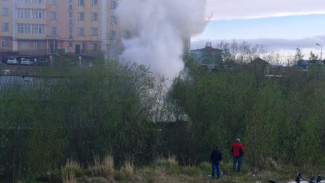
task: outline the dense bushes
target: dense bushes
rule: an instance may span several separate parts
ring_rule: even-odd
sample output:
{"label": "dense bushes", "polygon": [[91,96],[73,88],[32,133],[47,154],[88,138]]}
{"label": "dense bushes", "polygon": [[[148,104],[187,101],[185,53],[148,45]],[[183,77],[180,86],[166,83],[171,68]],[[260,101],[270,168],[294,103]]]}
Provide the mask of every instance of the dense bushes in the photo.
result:
{"label": "dense bushes", "polygon": [[[169,94],[169,102],[174,106],[174,110],[181,115],[186,114],[192,120],[189,124],[191,137],[189,152],[196,150],[194,162],[199,162],[207,159],[209,151],[216,143],[224,150],[225,160],[231,158],[230,147],[236,137],[241,138],[243,143],[246,148],[245,159],[252,167],[265,168],[276,160],[298,166],[303,165],[315,166],[324,163],[324,124],[324,107],[325,103],[324,96],[324,77],[325,71],[322,66],[311,68],[308,73],[288,68],[282,78],[264,78],[257,80],[255,75],[247,70],[245,65],[234,65],[232,69],[222,70],[215,72],[207,72],[198,68],[190,59],[187,64],[188,69],[184,77],[176,78]],[[188,157],[192,157],[188,152]]]}
{"label": "dense bushes", "polygon": [[[287,77],[257,80],[255,75],[239,65],[234,64],[231,69],[211,72],[198,68],[193,61],[188,60],[184,72],[174,80],[166,98],[164,98],[164,81],[149,72],[146,67],[135,65],[122,65],[111,61],[107,65],[100,61],[90,68],[56,67],[48,71],[48,75],[26,86],[8,86],[1,91],[0,104],[0,164],[0,177],[5,183],[25,177],[33,178],[62,167],[68,159],[80,162],[81,168],[94,167],[94,157],[101,159],[108,154],[112,155],[116,166],[120,168],[127,159],[138,165],[152,163],[157,157],[175,155],[180,164],[197,164],[208,159],[212,147],[217,143],[224,152],[224,161],[231,160],[230,149],[231,144],[236,137],[240,137],[246,149],[245,160],[251,167],[265,168],[270,162],[279,161],[295,165],[315,165],[324,163],[325,129],[325,112],[325,86],[321,68],[312,68],[308,74],[288,70]],[[174,120],[176,123],[157,122]]]}
{"label": "dense bushes", "polygon": [[161,91],[156,89],[159,85],[155,83],[156,77],[149,73],[148,69],[142,66],[132,65],[123,66],[111,61],[107,66],[102,62],[98,62],[91,68],[82,69],[73,67],[65,69],[66,73],[59,68],[55,67],[47,72],[51,77],[36,79],[28,85],[9,85],[2,91],[0,100],[1,142],[0,158],[1,162],[0,177],[6,182],[27,176],[35,176],[39,173],[46,173],[62,166],[69,159],[79,161],[82,167],[87,167],[93,164],[95,156],[102,157],[107,154],[113,154],[117,166],[123,165],[125,159],[130,159],[139,164],[149,163],[157,153],[155,147],[158,139],[148,120],[153,113],[151,109],[157,108],[157,97]]}

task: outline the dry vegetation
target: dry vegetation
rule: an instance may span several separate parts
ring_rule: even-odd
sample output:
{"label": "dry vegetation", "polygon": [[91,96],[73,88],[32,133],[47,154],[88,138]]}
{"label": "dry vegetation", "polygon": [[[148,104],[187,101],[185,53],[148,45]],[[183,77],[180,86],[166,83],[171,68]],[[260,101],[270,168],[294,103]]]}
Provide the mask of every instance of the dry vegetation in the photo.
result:
{"label": "dry vegetation", "polygon": [[93,166],[89,168],[91,172],[93,172],[94,175],[99,176],[105,177],[106,179],[111,180],[113,179],[114,175],[114,161],[112,157],[112,156],[109,155],[105,157],[101,163],[99,160],[99,158],[94,158],[94,166]]}
{"label": "dry vegetation", "polygon": [[81,168],[80,169],[80,164],[74,161],[70,160],[68,160],[66,164],[62,169],[62,182],[65,183],[77,183],[76,176],[77,173],[80,172]]}
{"label": "dry vegetation", "polygon": [[136,169],[134,165],[130,161],[126,161],[123,167],[118,170],[114,170],[113,156],[107,156],[100,162],[97,157],[93,166],[84,171],[82,171],[79,164],[73,161],[68,161],[65,167],[62,168],[62,179],[63,183],[124,183],[128,182],[133,183],[142,183],[146,182],[151,183],[176,183],[180,182],[184,183],[203,182],[237,183],[266,182],[270,179],[274,179],[278,182],[286,182],[290,180],[293,180],[297,171],[301,171],[306,179],[318,175],[324,175],[325,172],[318,169],[313,169],[309,167],[306,167],[299,170],[296,168],[291,166],[275,164],[270,167],[266,170],[262,171],[257,170],[256,174],[251,172],[253,171],[245,164],[243,164],[243,169],[241,173],[236,173],[232,172],[232,163],[221,163],[221,169],[223,173],[220,179],[213,179],[208,176],[210,173],[210,163],[205,162],[200,164],[197,166],[181,166],[173,156],[166,158],[158,158],[154,164],[150,166],[147,166]]}

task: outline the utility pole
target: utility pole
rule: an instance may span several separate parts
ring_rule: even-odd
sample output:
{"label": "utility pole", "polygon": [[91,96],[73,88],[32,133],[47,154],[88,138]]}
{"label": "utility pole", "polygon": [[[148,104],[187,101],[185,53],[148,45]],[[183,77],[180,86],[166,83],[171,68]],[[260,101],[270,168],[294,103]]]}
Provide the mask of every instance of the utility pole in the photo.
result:
{"label": "utility pole", "polygon": [[316,43],[316,45],[321,47],[320,60],[322,60],[322,45],[318,43]]}

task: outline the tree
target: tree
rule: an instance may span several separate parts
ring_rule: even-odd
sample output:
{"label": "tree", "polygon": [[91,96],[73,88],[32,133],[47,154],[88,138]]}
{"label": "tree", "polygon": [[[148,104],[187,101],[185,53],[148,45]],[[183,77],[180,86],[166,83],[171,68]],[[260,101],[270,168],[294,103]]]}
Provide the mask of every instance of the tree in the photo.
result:
{"label": "tree", "polygon": [[319,59],[317,55],[315,55],[311,50],[309,58],[310,61],[315,61]]}
{"label": "tree", "polygon": [[298,49],[297,47],[296,52],[294,59],[295,64],[296,63],[302,60],[303,60],[304,55],[302,53],[299,47]]}

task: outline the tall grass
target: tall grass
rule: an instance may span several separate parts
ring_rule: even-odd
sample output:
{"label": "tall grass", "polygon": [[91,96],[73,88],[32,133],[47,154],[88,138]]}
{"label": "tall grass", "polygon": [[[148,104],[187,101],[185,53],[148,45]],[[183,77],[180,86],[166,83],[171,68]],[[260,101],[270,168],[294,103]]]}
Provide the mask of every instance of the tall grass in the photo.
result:
{"label": "tall grass", "polygon": [[130,161],[126,161],[123,168],[122,167],[123,176],[124,174],[124,179],[129,180],[131,180],[135,175],[134,170],[134,166]]}
{"label": "tall grass", "polygon": [[176,161],[176,156],[172,155],[173,156],[168,156],[168,158],[159,158],[157,159],[155,164],[158,165],[165,165],[169,167],[174,166],[180,165],[179,164],[177,160]]}
{"label": "tall grass", "polygon": [[103,160],[101,163],[99,160],[99,158],[94,158],[94,167],[93,165],[90,169],[95,175],[102,176],[108,179],[108,180],[113,179],[114,175],[114,161],[112,156],[111,155],[107,155]]}
{"label": "tall grass", "polygon": [[65,183],[77,183],[76,176],[78,173],[79,175],[82,170],[79,163],[72,160],[68,160],[66,164],[62,169],[62,182]]}

